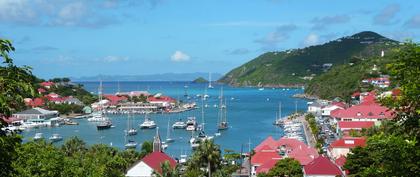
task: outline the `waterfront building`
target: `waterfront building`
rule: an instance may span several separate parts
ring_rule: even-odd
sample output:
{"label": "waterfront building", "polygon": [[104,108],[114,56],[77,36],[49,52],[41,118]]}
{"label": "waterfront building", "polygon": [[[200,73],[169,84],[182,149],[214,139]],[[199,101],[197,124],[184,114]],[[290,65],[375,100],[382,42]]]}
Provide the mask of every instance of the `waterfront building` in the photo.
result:
{"label": "waterfront building", "polygon": [[35,119],[47,119],[59,117],[59,115],[58,111],[51,111],[47,110],[37,107],[29,109],[13,114],[13,117],[24,120]]}
{"label": "waterfront building", "polygon": [[330,144],[330,145],[327,152],[328,156],[334,159],[336,159],[340,157],[341,156],[347,156],[347,155],[350,151],[350,149],[360,146],[362,147],[366,145],[366,139],[363,137],[346,137],[337,140]]}
{"label": "waterfront building", "polygon": [[322,105],[316,101],[308,105],[308,109],[307,112],[312,113],[316,115],[320,115],[321,113]]}
{"label": "waterfront building", "polygon": [[321,155],[305,166],[303,168],[304,177],[332,177],[343,176],[342,172],[337,165],[332,162],[331,162],[329,158]]}

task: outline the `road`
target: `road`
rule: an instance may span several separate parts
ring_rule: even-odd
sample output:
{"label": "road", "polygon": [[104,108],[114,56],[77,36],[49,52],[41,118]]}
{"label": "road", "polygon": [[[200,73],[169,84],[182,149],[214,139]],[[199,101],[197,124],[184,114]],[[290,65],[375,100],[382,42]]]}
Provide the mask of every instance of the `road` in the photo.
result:
{"label": "road", "polygon": [[309,125],[307,121],[305,119],[305,115],[303,115],[296,118],[301,122],[302,122],[304,129],[304,131],[306,139],[307,142],[310,147],[314,147],[314,149],[316,145],[316,141],[315,138],[312,133],[309,127]]}

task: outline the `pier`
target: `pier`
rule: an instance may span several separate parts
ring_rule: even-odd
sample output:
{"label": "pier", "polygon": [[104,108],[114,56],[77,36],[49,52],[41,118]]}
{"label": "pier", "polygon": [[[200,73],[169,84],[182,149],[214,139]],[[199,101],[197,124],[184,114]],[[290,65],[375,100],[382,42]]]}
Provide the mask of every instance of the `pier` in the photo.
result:
{"label": "pier", "polygon": [[314,147],[316,146],[316,142],[315,138],[310,129],[309,126],[308,122],[305,119],[305,115],[307,114],[304,114],[296,118],[301,122],[302,122],[305,136],[307,143],[310,147]]}

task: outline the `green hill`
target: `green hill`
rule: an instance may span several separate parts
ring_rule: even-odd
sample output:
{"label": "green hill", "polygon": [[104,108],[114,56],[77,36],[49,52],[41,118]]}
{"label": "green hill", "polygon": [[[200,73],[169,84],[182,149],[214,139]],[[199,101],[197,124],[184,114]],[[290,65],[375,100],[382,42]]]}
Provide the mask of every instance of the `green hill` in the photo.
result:
{"label": "green hill", "polygon": [[218,81],[236,86],[287,86],[300,85],[306,83],[310,77],[319,75],[327,71],[330,67],[330,65],[335,66],[349,63],[354,58],[358,58],[362,60],[374,56],[379,56],[382,50],[386,51],[399,44],[398,42],[387,38],[374,32],[366,31],[349,36],[340,38],[321,45],[312,46],[301,49],[296,49],[277,52],[267,52],[237,68],[232,70]]}
{"label": "green hill", "polygon": [[208,83],[209,81],[203,78],[203,77],[199,77],[191,82],[196,83]]}

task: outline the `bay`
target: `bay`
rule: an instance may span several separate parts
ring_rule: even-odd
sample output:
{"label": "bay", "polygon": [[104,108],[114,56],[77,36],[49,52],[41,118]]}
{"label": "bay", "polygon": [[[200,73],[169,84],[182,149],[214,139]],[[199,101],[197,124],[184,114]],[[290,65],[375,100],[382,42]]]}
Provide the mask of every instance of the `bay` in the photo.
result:
{"label": "bay", "polygon": [[[268,136],[272,136],[277,139],[283,136],[283,131],[282,129],[272,125],[278,110],[278,103],[282,102],[282,115],[285,116],[295,112],[295,105],[297,105],[297,111],[305,111],[307,108],[307,101],[302,99],[292,98],[291,96],[298,93],[303,93],[303,89],[296,89],[266,88],[262,91],[257,88],[240,88],[223,85],[215,84],[213,89],[207,89],[207,84],[203,84],[187,82],[162,82],[127,81],[123,82],[103,82],[104,94],[113,94],[118,91],[123,92],[139,90],[146,90],[152,93],[161,93],[184,101],[195,101],[201,108],[201,101],[195,95],[206,93],[211,97],[204,103],[210,105],[204,111],[205,130],[207,134],[213,136],[217,131],[218,108],[213,106],[219,104],[219,98],[220,88],[223,87],[225,97],[227,101],[227,114],[229,125],[229,129],[221,132],[221,136],[215,137],[214,142],[219,144],[222,150],[229,149],[240,152],[242,148],[244,152],[257,145]],[[110,145],[124,150],[124,145],[126,141],[124,134],[127,124],[127,115],[116,115],[108,115],[112,120],[114,127],[107,130],[98,131],[95,124],[84,119],[76,120],[80,124],[73,126],[66,126],[47,128],[43,128],[27,130],[22,133],[25,141],[32,139],[35,133],[42,132],[46,139],[54,133],[59,133],[64,139],[64,141],[58,142],[57,145],[62,144],[68,137],[77,136],[84,140],[87,144],[96,144],[101,143]],[[170,122],[170,126],[178,119],[186,120],[188,116],[195,116],[201,124],[201,109],[181,113],[167,114],[151,114],[149,117],[157,123],[162,140],[166,139],[168,119]],[[173,129],[170,127],[171,138],[175,139],[175,142],[170,144],[168,148],[165,152],[175,157],[179,157],[180,154],[190,154],[192,151],[188,142],[192,133],[185,130]],[[132,120],[139,133],[131,138],[139,143],[146,141],[152,141],[157,130],[140,130],[138,126],[144,121],[144,115],[136,114]],[[99,82],[77,82],[83,84],[85,89],[96,94],[99,86]],[[185,90],[192,98],[188,100],[184,96]],[[184,86],[189,87],[186,90]],[[140,150],[140,144],[137,149]]]}

